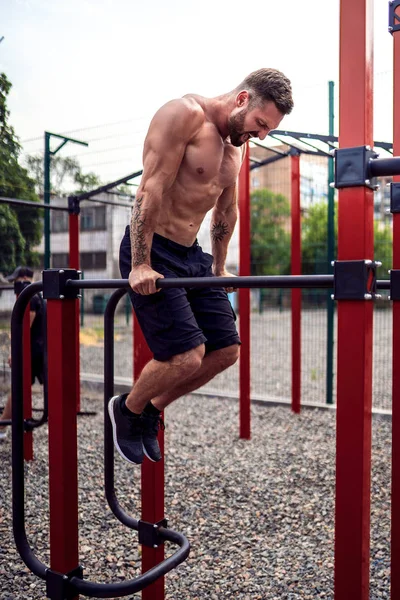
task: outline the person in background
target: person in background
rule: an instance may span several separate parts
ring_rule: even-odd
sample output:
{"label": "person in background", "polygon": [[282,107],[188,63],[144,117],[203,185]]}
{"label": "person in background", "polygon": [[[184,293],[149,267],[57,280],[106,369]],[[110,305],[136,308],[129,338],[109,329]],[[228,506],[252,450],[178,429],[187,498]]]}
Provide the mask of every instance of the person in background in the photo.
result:
{"label": "person in background", "polygon": [[[44,310],[43,299],[37,294],[30,300],[30,314],[31,368],[31,380],[32,386],[37,378],[41,385],[44,379]],[[30,284],[33,279],[33,270],[25,266],[18,266],[11,275],[6,278],[8,282],[16,283],[21,282],[22,286]],[[12,419],[11,402],[11,393],[7,399],[6,404],[0,418],[0,440],[6,439],[8,431],[8,426],[1,426],[1,421],[8,421]],[[11,355],[8,360],[9,365],[11,368]]]}

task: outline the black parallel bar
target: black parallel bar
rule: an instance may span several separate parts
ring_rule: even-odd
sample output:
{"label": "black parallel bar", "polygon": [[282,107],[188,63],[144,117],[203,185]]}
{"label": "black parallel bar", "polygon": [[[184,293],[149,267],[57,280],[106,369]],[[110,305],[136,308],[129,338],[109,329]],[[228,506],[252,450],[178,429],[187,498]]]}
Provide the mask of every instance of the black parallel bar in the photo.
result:
{"label": "black parallel bar", "polygon": [[[156,283],[159,289],[163,289],[180,287],[191,288],[217,287],[252,288],[289,289],[302,288],[307,289],[328,288],[333,288],[334,279],[334,275],[300,275],[296,276],[268,276],[226,277],[182,278],[172,278],[158,279]],[[98,279],[87,279],[83,280],[67,280],[66,285],[70,287],[82,289],[116,289],[129,287],[129,283],[127,279],[112,279],[108,280]],[[390,289],[390,280],[377,280],[377,289]]]}
{"label": "black parallel bar", "polygon": [[371,177],[376,177],[389,176],[400,175],[400,157],[391,157],[387,158],[383,158],[371,159],[369,162],[369,172]]}
{"label": "black parallel bar", "polygon": [[[163,289],[181,287],[193,288],[216,287],[255,288],[333,288],[333,275],[300,275],[298,276],[275,276],[219,277],[187,278],[172,278],[158,279],[156,283],[158,288]],[[129,283],[127,279],[112,279],[108,280],[96,279],[86,279],[84,280],[67,280],[66,285],[70,287],[82,289],[94,289],[129,288]]]}
{"label": "black parallel bar", "polygon": [[23,406],[23,380],[22,376],[23,358],[23,321],[26,308],[31,298],[43,289],[42,281],[26,286],[19,295],[14,305],[11,321],[11,345],[12,367],[12,465],[13,529],[15,542],[19,553],[26,566],[36,575],[45,580],[47,567],[37,559],[29,545],[25,531],[24,480],[24,429]]}

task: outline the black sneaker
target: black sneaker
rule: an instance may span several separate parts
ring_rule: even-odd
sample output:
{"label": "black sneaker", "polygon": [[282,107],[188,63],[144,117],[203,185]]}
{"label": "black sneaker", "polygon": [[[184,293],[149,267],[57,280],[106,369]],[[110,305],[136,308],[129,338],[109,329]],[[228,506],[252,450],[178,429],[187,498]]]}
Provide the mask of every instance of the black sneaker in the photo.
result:
{"label": "black sneaker", "polygon": [[130,463],[137,464],[141,464],[144,459],[142,437],[142,425],[140,416],[127,416],[121,411],[121,406],[128,394],[117,396],[113,396],[108,403],[108,410],[112,425],[114,445],[121,456]]}
{"label": "black sneaker", "polygon": [[160,414],[149,414],[146,410],[141,414],[143,448],[144,454],[153,462],[157,462],[161,460],[162,456],[157,438],[159,429],[164,429],[165,427]]}

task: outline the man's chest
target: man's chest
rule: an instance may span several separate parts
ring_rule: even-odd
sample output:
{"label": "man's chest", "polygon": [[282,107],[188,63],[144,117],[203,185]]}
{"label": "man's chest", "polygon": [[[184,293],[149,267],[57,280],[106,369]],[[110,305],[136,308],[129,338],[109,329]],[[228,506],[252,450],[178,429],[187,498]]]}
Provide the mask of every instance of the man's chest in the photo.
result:
{"label": "man's chest", "polygon": [[212,127],[204,127],[195,140],[187,146],[182,166],[188,175],[204,183],[214,183],[222,188],[228,187],[235,182],[239,172],[241,161],[241,153],[239,148],[235,148],[230,144],[224,143],[213,125]]}

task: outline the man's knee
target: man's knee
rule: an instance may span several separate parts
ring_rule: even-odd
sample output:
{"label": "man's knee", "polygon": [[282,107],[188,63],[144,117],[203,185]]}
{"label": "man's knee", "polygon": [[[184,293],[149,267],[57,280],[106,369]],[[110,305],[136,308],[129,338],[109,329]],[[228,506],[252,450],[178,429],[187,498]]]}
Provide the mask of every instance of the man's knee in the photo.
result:
{"label": "man's knee", "polygon": [[171,366],[179,369],[183,377],[188,376],[194,373],[201,367],[203,358],[205,353],[205,347],[203,343],[195,348],[183,353],[174,356],[168,361]]}
{"label": "man's knee", "polygon": [[239,344],[233,344],[233,345],[217,350],[212,353],[217,365],[219,366],[219,370],[222,371],[226,369],[236,363],[239,357],[240,352],[239,349]]}

